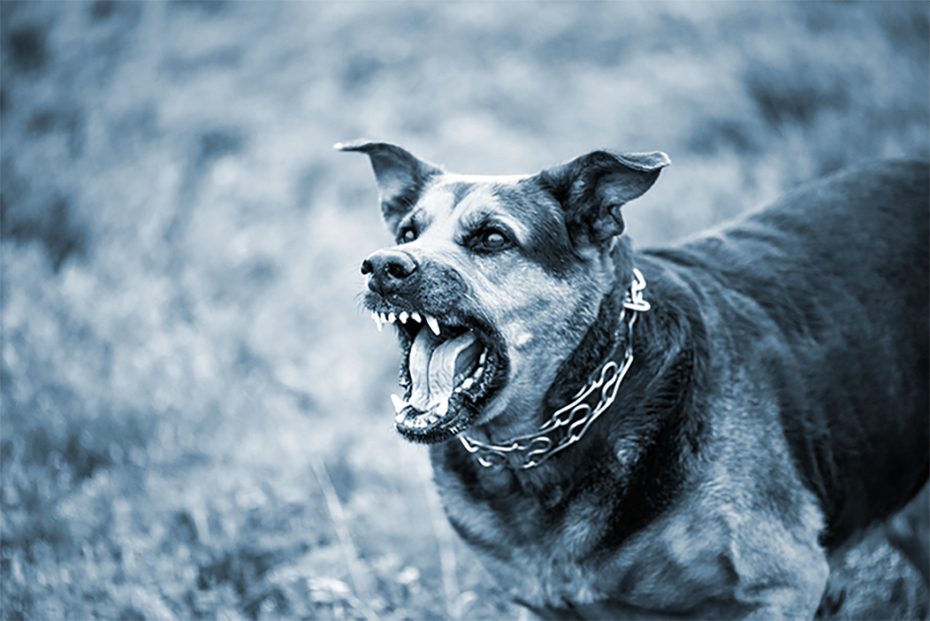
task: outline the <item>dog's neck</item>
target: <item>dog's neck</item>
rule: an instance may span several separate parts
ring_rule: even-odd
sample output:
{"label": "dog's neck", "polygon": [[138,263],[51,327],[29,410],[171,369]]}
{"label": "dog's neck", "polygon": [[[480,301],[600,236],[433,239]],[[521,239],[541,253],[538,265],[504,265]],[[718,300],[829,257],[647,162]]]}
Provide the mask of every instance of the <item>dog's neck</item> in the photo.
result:
{"label": "dog's neck", "polygon": [[536,422],[543,423],[550,413],[570,401],[572,396],[584,385],[588,378],[623,349],[627,336],[622,325],[624,314],[624,301],[633,278],[632,252],[627,241],[623,238],[613,250],[613,284],[601,300],[597,316],[573,351],[561,364],[554,380],[542,402],[543,408],[538,414]]}
{"label": "dog's neck", "polygon": [[553,413],[572,401],[572,397],[610,360],[620,364],[627,334],[624,325],[624,302],[633,279],[632,249],[628,240],[623,237],[600,258],[605,262],[606,281],[605,292],[598,297],[595,318],[585,330],[574,348],[559,366],[547,391],[535,405],[522,404],[472,431],[479,440],[495,444],[508,444],[511,439],[533,433],[550,418]]}

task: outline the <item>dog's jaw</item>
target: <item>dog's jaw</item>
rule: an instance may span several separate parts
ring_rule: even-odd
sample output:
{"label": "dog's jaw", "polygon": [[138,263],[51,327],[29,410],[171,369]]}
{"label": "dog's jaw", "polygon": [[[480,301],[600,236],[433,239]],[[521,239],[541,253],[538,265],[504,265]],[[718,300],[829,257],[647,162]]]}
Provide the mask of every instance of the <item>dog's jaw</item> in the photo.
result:
{"label": "dog's jaw", "polygon": [[[631,248],[628,241],[613,245],[587,260],[586,270],[576,272],[571,280],[576,291],[584,291],[583,295],[578,295],[560,317],[553,318],[551,324],[542,328],[527,329],[525,325],[501,327],[510,360],[508,381],[487,404],[484,410],[474,424],[473,434],[482,441],[501,442],[511,438],[535,432],[551,413],[547,399],[553,391],[554,385],[566,376],[564,367],[579,362],[575,352],[596,322],[613,325],[600,316],[603,305],[618,283],[629,280],[623,276],[629,269]],[[585,360],[585,366],[572,375],[573,381],[563,389],[570,395],[581,388],[587,376],[597,365],[588,366]],[[562,295],[560,299],[569,300],[568,295]]]}

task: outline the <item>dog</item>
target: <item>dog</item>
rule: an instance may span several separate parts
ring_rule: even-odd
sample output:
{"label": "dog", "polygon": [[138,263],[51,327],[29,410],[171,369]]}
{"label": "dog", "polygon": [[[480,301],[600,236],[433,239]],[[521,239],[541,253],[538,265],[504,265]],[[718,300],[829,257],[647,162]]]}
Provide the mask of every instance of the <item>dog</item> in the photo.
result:
{"label": "dog", "polygon": [[729,226],[673,246],[634,252],[624,232],[623,209],[652,186],[670,159],[664,154],[594,151],[535,174],[489,177],[451,174],[391,143],[359,141],[335,147],[368,155],[378,184],[382,217],[397,243],[373,253],[360,266],[368,282],[364,302],[379,328],[393,324],[401,345],[400,395],[393,395],[396,431],[409,440],[428,444],[435,477],[450,524],[516,600],[547,618],[812,618],[827,585],[830,557],[857,534],[893,515],[925,486],[930,465],[928,401],[928,163],[899,160],[871,162],[808,185]]}

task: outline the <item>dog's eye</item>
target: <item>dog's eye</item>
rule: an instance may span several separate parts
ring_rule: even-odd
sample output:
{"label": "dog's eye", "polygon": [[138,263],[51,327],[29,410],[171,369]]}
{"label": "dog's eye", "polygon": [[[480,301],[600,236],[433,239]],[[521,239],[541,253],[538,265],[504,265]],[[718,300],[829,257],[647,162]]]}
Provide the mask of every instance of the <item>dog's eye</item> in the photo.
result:
{"label": "dog's eye", "polygon": [[412,227],[408,227],[401,230],[398,235],[397,239],[398,243],[408,243],[412,242],[416,240],[418,236],[416,230]]}
{"label": "dog's eye", "polygon": [[485,229],[474,234],[469,241],[468,245],[473,251],[486,253],[495,252],[508,248],[513,245],[510,239],[503,232],[493,229]]}

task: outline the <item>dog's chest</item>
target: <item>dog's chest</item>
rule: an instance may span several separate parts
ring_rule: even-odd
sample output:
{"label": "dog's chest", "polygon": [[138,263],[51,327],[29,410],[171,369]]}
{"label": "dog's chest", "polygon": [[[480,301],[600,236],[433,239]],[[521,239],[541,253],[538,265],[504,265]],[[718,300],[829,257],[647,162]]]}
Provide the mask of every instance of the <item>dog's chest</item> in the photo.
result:
{"label": "dog's chest", "polygon": [[586,540],[591,538],[587,522],[561,519],[525,498],[505,493],[495,497],[477,501],[474,490],[468,491],[458,485],[439,485],[449,522],[453,528],[479,558],[484,566],[494,577],[496,583],[519,599],[535,606],[545,606],[567,601],[592,601],[601,597],[596,582],[597,571],[592,572],[577,554],[587,547]]}
{"label": "dog's chest", "polygon": [[[486,473],[480,482],[464,480],[438,466],[436,475],[450,524],[479,557],[501,587],[532,606],[560,608],[568,604],[585,604],[607,599],[625,602],[635,607],[682,609],[726,589],[728,578],[719,566],[719,542],[711,541],[711,532],[684,513],[675,512],[679,517],[650,524],[627,541],[615,543],[609,541],[605,534],[612,517],[610,507],[590,502],[577,502],[555,508],[545,508],[538,500],[515,492],[508,482],[506,473]],[[683,542],[695,539],[694,530],[700,530],[706,546],[683,546]]]}

